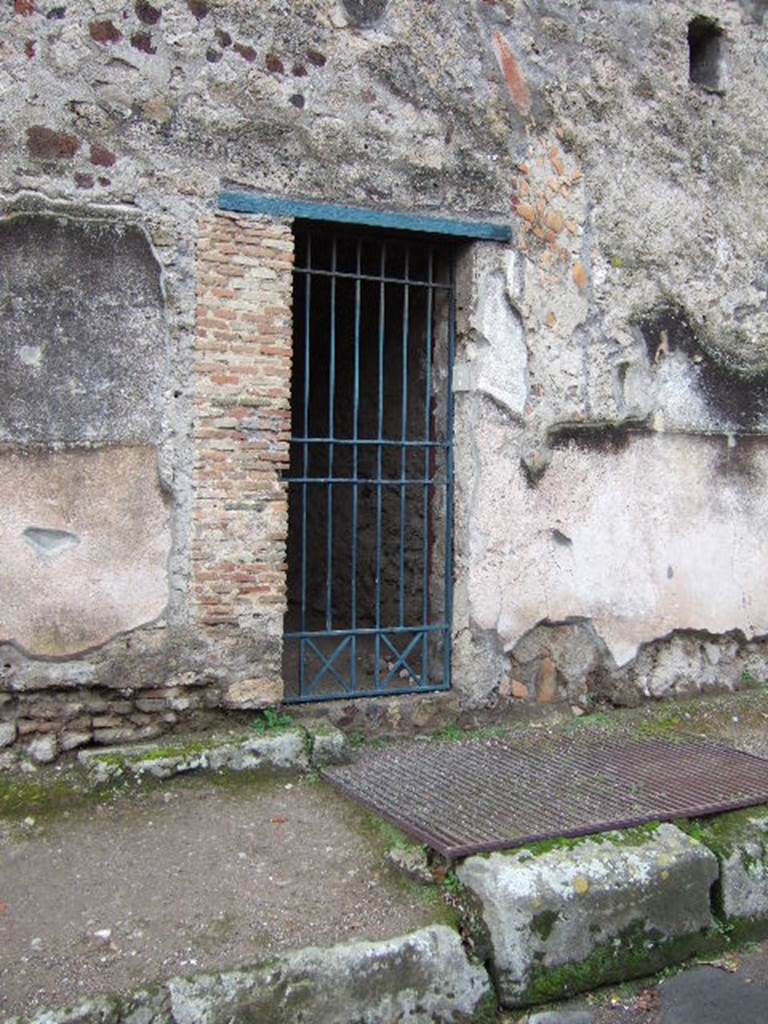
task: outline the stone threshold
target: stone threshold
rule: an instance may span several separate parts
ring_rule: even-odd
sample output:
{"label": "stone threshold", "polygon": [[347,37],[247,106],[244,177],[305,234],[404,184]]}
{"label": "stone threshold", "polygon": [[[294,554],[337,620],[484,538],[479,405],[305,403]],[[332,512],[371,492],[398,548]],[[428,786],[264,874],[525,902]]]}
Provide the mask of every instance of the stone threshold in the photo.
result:
{"label": "stone threshold", "polygon": [[341,731],[326,721],[306,719],[299,725],[266,727],[260,732],[251,729],[168,739],[165,743],[149,743],[82,750],[77,754],[77,761],[84,770],[88,781],[95,785],[124,780],[148,778],[167,779],[179,774],[195,771],[218,771],[273,770],[306,771],[342,761],[346,758],[347,740]]}
{"label": "stone threshold", "polygon": [[768,807],[756,807],[704,819],[644,826],[634,829],[539,843],[511,852],[473,856],[456,865],[454,875],[474,910],[475,945],[488,963],[501,1007],[518,1008],[556,1001],[611,983],[647,976],[697,956],[712,956],[738,943],[768,937]]}

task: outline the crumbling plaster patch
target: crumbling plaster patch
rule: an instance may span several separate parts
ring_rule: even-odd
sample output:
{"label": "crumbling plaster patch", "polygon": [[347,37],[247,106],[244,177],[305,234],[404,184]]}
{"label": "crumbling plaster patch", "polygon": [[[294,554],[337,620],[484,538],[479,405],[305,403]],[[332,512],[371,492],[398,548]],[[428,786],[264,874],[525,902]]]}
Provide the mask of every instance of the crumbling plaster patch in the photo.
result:
{"label": "crumbling plaster patch", "polygon": [[563,621],[579,616],[589,618],[619,667],[634,658],[640,645],[678,629],[701,629],[717,635],[738,629],[748,638],[768,631],[768,601],[764,586],[766,518],[764,498],[768,453],[755,445],[742,455],[728,448],[726,440],[660,435],[631,434],[623,448],[606,451],[569,442],[555,451],[549,468],[535,488],[530,487],[519,469],[494,457],[501,442],[499,423],[489,426],[477,512],[478,529],[474,539],[477,568],[469,588],[473,616],[481,628],[496,630],[508,651],[534,625],[542,620]]}
{"label": "crumbling plaster patch", "polygon": [[[21,453],[10,448],[0,453],[5,490],[0,515],[0,642],[12,640],[33,655],[61,657],[105,643],[110,638],[161,616],[168,600],[167,565],[170,542],[167,507],[159,483],[154,447],[118,446],[92,451]],[[29,542],[29,530],[71,538],[72,543],[52,551]]]}

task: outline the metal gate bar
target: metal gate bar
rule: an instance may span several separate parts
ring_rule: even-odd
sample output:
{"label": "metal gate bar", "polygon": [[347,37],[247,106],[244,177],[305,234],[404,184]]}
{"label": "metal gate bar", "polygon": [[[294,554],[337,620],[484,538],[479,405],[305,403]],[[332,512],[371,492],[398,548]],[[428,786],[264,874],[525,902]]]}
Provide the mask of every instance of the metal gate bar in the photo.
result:
{"label": "metal gate bar", "polygon": [[[291,467],[287,478],[293,544],[289,546],[289,582],[294,561],[298,561],[298,583],[289,594],[289,611],[284,635],[287,702],[443,690],[449,688],[452,545],[452,400],[450,381],[455,335],[454,277],[451,253],[431,240],[369,233],[352,235],[315,226],[297,228],[297,265],[295,269],[294,402]],[[434,580],[433,557],[438,541],[443,551],[442,579]],[[372,587],[363,585],[366,571],[373,573]],[[373,491],[373,508],[360,504]],[[434,359],[439,358],[442,374],[435,376]],[[373,552],[363,546],[373,532]],[[349,568],[342,571],[340,550]]]}

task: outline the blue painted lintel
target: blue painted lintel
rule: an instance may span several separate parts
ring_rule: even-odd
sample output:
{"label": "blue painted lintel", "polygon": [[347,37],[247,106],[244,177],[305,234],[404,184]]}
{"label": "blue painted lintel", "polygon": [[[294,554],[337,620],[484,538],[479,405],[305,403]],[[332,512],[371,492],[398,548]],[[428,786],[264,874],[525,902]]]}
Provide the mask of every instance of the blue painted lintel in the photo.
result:
{"label": "blue painted lintel", "polygon": [[510,226],[491,222],[466,221],[422,215],[344,206],[243,192],[225,191],[219,194],[218,209],[234,212],[267,215],[272,217],[315,220],[333,223],[338,223],[466,238],[508,242],[512,239]]}

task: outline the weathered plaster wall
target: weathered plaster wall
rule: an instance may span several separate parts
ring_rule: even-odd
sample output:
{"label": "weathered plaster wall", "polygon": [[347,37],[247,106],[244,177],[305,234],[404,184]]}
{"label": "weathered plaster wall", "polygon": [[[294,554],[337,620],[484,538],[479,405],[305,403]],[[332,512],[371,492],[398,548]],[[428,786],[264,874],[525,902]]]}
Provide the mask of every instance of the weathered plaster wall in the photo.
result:
{"label": "weathered plaster wall", "polygon": [[0,545],[4,554],[0,570],[0,619],[3,639],[12,640],[30,655],[52,657],[76,654],[105,643],[117,635],[159,618],[164,613],[168,598],[167,562],[170,544],[167,503],[158,477],[156,453],[152,447],[122,446],[88,450],[23,452],[15,448],[0,457],[5,492],[0,513]]}
{"label": "weathered plaster wall", "polygon": [[105,221],[21,214],[0,222],[0,377],[4,385],[0,425],[0,457],[5,495],[0,513],[3,559],[0,569],[0,641],[12,641],[31,655],[60,656],[82,652],[162,615],[168,600],[168,559],[170,537],[165,490],[159,476],[155,442],[159,439],[162,417],[161,399],[168,361],[159,268],[144,234],[132,224],[121,229]]}
{"label": "weathered plaster wall", "polygon": [[[505,698],[586,701],[595,696],[624,701],[764,679],[768,670],[763,642],[768,626],[762,594],[767,552],[763,540],[768,284],[761,255],[766,243],[765,208],[752,189],[765,187],[766,171],[754,145],[767,126],[754,107],[765,79],[763,6],[731,4],[556,4],[506,6],[509,42],[531,93],[546,109],[532,112],[526,156],[519,159],[511,190],[518,251],[478,246],[462,266],[464,294],[473,296],[463,311],[457,369],[457,677],[467,680],[470,703]],[[725,95],[710,94],[688,81],[687,21],[700,14],[713,17],[723,29],[728,69]],[[509,63],[507,78],[513,98],[521,85]]]}
{"label": "weathered plaster wall", "polygon": [[[36,296],[20,268],[11,340],[0,345],[7,394],[18,397],[40,367],[51,367],[44,417],[34,401],[3,403],[4,440],[25,447],[145,446],[154,551],[168,545],[165,609],[158,618],[159,576],[145,592],[141,628],[132,612],[109,641],[104,630],[88,654],[41,662],[18,645],[2,647],[0,713],[28,736],[48,736],[70,692],[69,743],[87,742],[97,727],[104,743],[168,726],[274,662],[275,631],[199,630],[190,591],[193,511],[197,498],[192,381],[197,237],[222,184],[348,203],[509,220],[515,235],[512,247],[478,246],[463,258],[457,384],[457,575],[455,680],[469,702],[494,701],[516,681],[541,698],[591,692],[626,698],[765,674],[761,637],[768,629],[756,592],[766,558],[756,539],[764,460],[768,307],[766,194],[765,4],[722,0],[465,0],[432,4],[414,0],[266,0],[164,0],[131,2],[15,0],[0,14],[0,88],[5,116],[0,131],[0,205],[5,218],[33,214],[99,223],[101,235],[120,232],[127,252],[143,234],[161,271],[153,278],[163,302],[145,308],[148,345],[130,351],[152,387],[94,390],[87,385],[65,401],[52,326],[38,355],[27,325],[54,318],[60,300],[99,361],[116,357],[127,296],[153,293],[129,274],[119,290],[96,273],[87,281],[88,309],[51,288]],[[698,14],[715,18],[723,29],[729,67],[723,96],[689,83],[687,23]],[[695,567],[716,531],[715,565],[732,562],[725,586],[717,575],[719,602],[703,604]],[[652,534],[646,524],[658,491],[685,517],[704,509],[699,519]],[[577,485],[591,498],[574,522],[552,524],[550,513]],[[76,409],[81,437],[34,436],[44,425],[62,425],[60,408]],[[637,597],[636,633],[627,640],[626,599],[613,582],[620,571]],[[616,449],[584,444],[588,427],[619,429]],[[561,567],[578,551],[598,593]],[[63,518],[43,522],[23,514],[24,525],[77,533]],[[674,466],[701,469],[685,492]],[[63,549],[53,564],[87,555],[83,544]],[[610,539],[626,537],[626,564],[619,565]],[[731,533],[713,509],[730,500]],[[160,542],[160,499],[166,509],[168,534]],[[38,248],[31,230],[15,249]],[[97,427],[111,408],[109,439]],[[607,523],[595,510],[602,499],[613,518]],[[574,541],[553,540],[553,528]]]}

